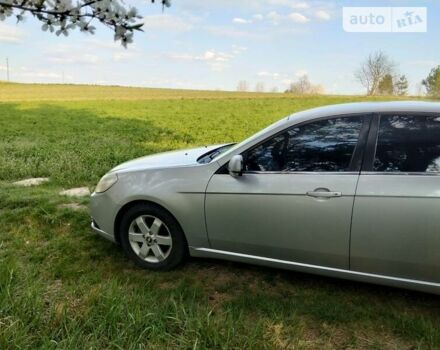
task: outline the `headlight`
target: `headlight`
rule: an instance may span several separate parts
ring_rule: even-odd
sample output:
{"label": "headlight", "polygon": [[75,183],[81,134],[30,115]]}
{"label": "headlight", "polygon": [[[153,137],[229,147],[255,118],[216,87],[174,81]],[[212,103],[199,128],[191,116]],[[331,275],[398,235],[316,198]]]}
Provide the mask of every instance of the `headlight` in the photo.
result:
{"label": "headlight", "polygon": [[106,191],[116,183],[118,179],[117,175],[114,173],[109,173],[111,174],[107,174],[102,177],[96,187],[95,190],[96,193],[101,193]]}

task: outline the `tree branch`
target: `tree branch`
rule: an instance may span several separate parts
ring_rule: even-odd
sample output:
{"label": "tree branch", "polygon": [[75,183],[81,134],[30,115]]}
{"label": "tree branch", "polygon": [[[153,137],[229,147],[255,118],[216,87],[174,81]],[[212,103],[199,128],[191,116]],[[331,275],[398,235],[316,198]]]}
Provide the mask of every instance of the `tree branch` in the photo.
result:
{"label": "tree branch", "polygon": [[[114,41],[120,41],[124,47],[132,41],[133,31],[142,31],[143,21],[136,8],[124,6],[123,0],[113,0],[109,1],[97,0],[81,0],[74,5],[72,0],[55,0],[55,2],[48,2],[44,0],[24,0],[20,2],[17,0],[0,0],[0,20],[15,15],[19,23],[22,20],[25,13],[29,13],[43,23],[42,29],[46,31],[54,32],[58,35],[62,34],[67,36],[69,32],[77,28],[84,32],[94,33],[95,29],[90,23],[96,18],[100,23],[114,30]],[[170,0],[161,0],[162,8],[170,6]],[[149,0],[154,4],[156,0]]]}

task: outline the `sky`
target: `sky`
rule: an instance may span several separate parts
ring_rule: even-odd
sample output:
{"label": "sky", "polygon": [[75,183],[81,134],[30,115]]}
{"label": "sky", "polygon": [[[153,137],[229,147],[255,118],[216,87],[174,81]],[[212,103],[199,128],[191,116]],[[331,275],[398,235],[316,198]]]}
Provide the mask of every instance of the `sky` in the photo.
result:
{"label": "sky", "polygon": [[[114,42],[111,30],[98,24],[95,35],[74,32],[68,38],[41,31],[41,23],[30,17],[17,25],[13,19],[0,22],[0,80],[6,80],[6,57],[9,61],[10,80],[18,82],[73,83],[193,89],[235,90],[240,79],[247,81],[251,90],[261,81],[268,92],[275,88],[281,92],[300,76],[306,73],[313,83],[322,85],[328,94],[364,94],[364,88],[354,79],[354,73],[369,53],[382,50],[395,62],[398,73],[407,75],[410,85],[410,93],[415,94],[420,91],[420,83],[434,66],[440,65],[440,1],[358,0],[354,1],[284,0],[172,0],[172,6],[163,11],[159,4],[152,5],[148,0],[132,0],[129,4],[134,4],[145,17],[144,32],[135,33],[134,42],[126,49]],[[342,24],[342,10],[343,6],[427,6],[427,33],[349,33],[344,31]]]}

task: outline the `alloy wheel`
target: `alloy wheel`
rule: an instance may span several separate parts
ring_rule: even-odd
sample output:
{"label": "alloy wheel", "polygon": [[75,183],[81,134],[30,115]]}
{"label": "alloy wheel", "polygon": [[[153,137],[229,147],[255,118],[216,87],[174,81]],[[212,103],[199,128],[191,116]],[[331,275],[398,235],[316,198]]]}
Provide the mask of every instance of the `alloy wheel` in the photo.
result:
{"label": "alloy wheel", "polygon": [[166,259],[170,254],[172,247],[172,237],[168,228],[162,220],[152,215],[142,215],[133,220],[129,226],[128,239],[131,246],[136,255],[145,261],[152,263],[158,263]]}

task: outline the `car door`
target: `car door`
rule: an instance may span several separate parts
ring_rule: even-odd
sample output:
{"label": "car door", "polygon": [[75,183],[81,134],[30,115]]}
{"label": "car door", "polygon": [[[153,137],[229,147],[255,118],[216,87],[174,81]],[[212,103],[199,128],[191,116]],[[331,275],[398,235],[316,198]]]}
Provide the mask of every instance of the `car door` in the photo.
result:
{"label": "car door", "polygon": [[243,153],[244,169],[242,176],[234,177],[230,175],[222,167],[211,179],[207,187],[205,206],[207,229],[211,247],[219,250],[317,265],[341,268],[349,268],[349,242],[351,218],[354,196],[359,174],[363,150],[371,117],[363,115],[338,117],[325,118],[296,125],[274,135]]}
{"label": "car door", "polygon": [[351,270],[402,278],[440,283],[440,115],[401,113],[392,113],[375,116],[373,120],[363,167],[357,190],[353,213],[351,245]]}

